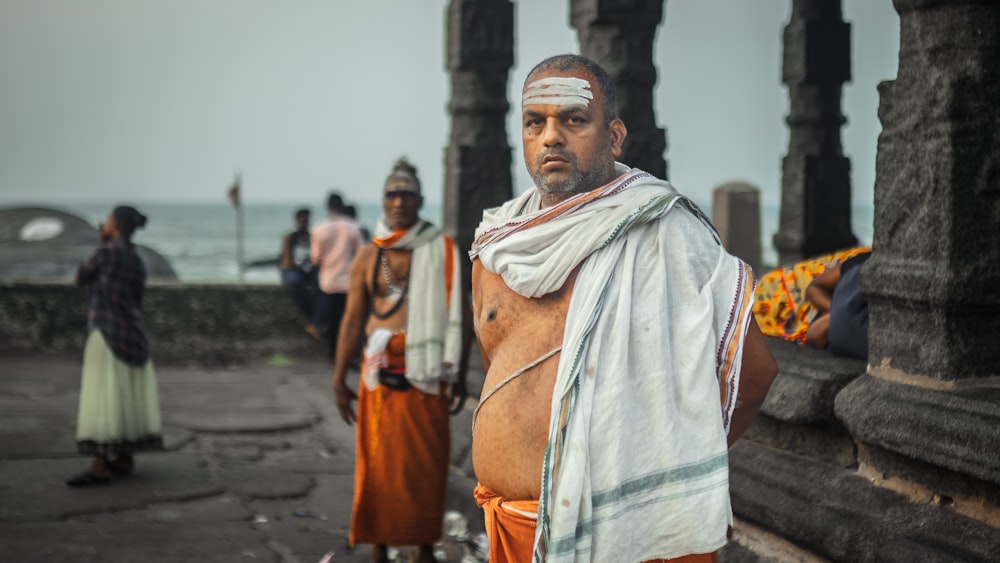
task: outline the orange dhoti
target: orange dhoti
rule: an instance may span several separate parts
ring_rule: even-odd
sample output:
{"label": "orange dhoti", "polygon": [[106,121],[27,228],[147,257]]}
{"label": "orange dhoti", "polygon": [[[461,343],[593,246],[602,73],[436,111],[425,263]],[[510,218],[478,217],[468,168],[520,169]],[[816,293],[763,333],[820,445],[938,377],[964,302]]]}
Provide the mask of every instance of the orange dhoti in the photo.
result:
{"label": "orange dhoti", "polygon": [[449,414],[447,396],[426,394],[415,387],[400,391],[381,386],[369,390],[363,383],[359,387],[357,410],[357,427],[355,489],[350,536],[350,544],[363,543],[397,545],[432,544],[441,537],[450,446]]}
{"label": "orange dhoti", "polygon": [[[486,531],[490,544],[489,562],[494,563],[523,563],[530,562],[532,558],[537,519],[538,501],[512,501],[499,496],[480,484],[475,488],[474,493],[477,504],[484,509]],[[651,560],[646,563],[672,562],[681,563],[718,563],[718,551],[704,554],[694,554],[676,558]]]}

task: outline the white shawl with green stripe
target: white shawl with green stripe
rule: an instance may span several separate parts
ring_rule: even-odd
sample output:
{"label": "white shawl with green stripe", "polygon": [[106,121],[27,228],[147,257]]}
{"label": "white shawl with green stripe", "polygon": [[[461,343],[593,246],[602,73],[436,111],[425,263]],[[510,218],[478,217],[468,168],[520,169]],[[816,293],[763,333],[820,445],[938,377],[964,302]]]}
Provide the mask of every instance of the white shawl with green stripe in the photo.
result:
{"label": "white shawl with green stripe", "polygon": [[727,526],[731,523],[726,436],[736,396],[743,339],[749,322],[753,284],[748,267],[724,251],[711,224],[697,208],[668,184],[644,172],[618,165],[622,175],[611,184],[542,210],[536,189],[485,213],[470,254],[522,296],[539,297],[560,288],[576,265],[582,264],[571,298],[553,398],[548,446],[545,456],[534,557],[535,561],[640,561],[714,551],[725,544]]}

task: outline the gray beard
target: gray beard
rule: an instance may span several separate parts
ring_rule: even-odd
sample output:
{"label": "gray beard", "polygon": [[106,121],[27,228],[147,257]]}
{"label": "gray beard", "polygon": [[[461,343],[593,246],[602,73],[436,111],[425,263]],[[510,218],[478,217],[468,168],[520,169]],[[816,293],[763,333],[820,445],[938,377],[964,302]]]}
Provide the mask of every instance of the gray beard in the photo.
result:
{"label": "gray beard", "polygon": [[585,171],[575,167],[576,161],[572,160],[574,167],[573,171],[558,184],[550,184],[546,176],[540,172],[533,176],[536,187],[543,196],[569,196],[587,192],[597,188],[609,182],[614,176],[614,169],[612,163],[610,171],[602,170],[598,167]]}

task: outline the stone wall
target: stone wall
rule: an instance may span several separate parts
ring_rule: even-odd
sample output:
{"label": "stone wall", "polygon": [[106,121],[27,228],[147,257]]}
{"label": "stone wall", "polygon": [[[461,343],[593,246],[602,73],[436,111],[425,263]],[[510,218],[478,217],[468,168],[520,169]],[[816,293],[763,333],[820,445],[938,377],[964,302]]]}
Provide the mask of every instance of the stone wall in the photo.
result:
{"label": "stone wall", "polygon": [[[159,363],[237,364],[248,359],[280,354],[295,356],[322,356],[325,352],[323,345],[307,336],[291,298],[280,285],[166,284],[150,283],[146,290],[144,309],[153,360]],[[34,354],[81,355],[85,338],[88,297],[86,290],[65,283],[0,283],[0,353],[30,352]]]}
{"label": "stone wall", "polygon": [[789,545],[805,556],[794,560],[873,561],[982,561],[1000,558],[1000,432],[1000,396],[995,389],[924,392],[867,376],[864,362],[832,356],[823,351],[770,338],[769,343],[779,365],[779,373],[752,428],[730,451],[731,491],[738,532],[735,541],[755,553],[744,557],[733,553],[724,562],[773,560],[766,555]]}

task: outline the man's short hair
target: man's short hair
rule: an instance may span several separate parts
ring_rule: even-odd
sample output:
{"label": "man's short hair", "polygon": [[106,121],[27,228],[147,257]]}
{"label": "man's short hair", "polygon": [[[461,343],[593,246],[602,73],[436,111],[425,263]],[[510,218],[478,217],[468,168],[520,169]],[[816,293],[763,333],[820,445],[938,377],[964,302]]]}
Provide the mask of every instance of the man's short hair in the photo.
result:
{"label": "man's short hair", "polygon": [[311,215],[311,211],[309,208],[304,207],[297,209],[294,214],[294,217],[297,218],[304,216],[306,216],[307,217]]}
{"label": "man's short hair", "polygon": [[328,197],[327,202],[327,209],[333,211],[340,213],[344,212],[345,205],[342,197],[339,193],[335,192],[331,192]]}
{"label": "man's short hair", "polygon": [[567,53],[547,58],[536,65],[527,75],[524,86],[528,84],[536,73],[548,71],[568,72],[583,69],[593,76],[597,83],[597,87],[603,95],[603,109],[605,117],[605,123],[608,124],[617,118],[617,98],[615,84],[606,71],[594,61],[581,55]]}

